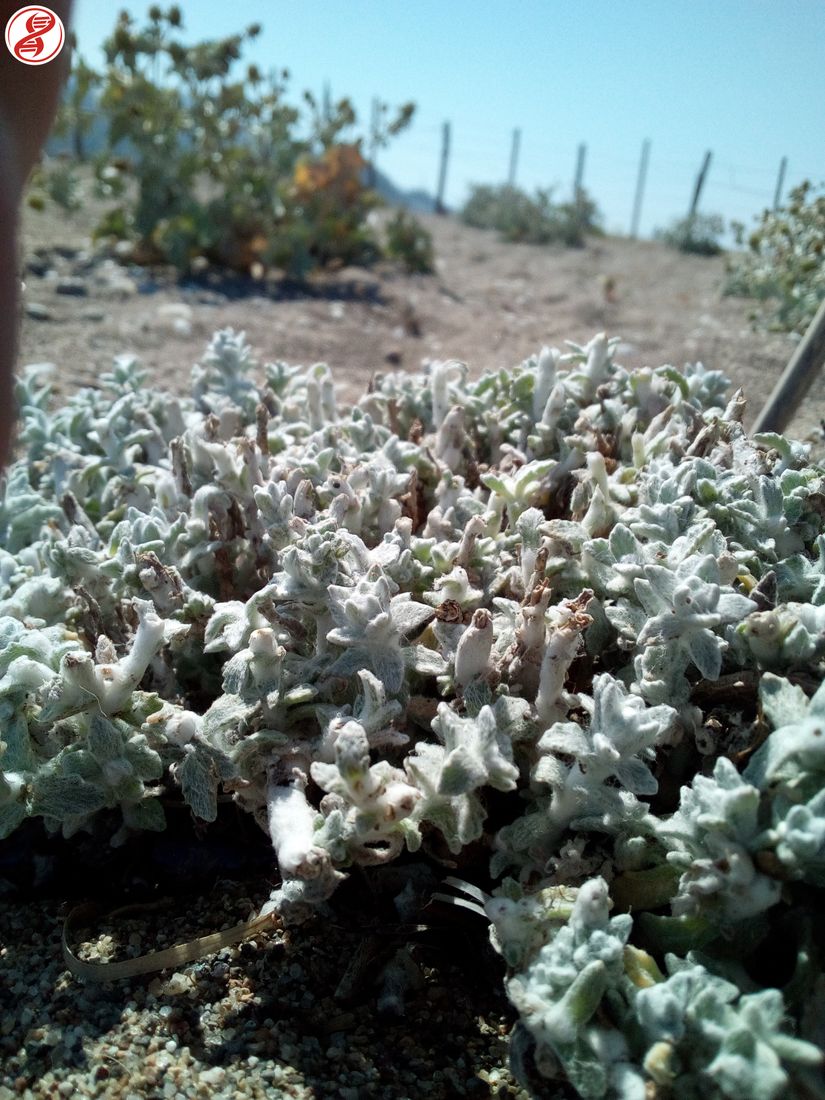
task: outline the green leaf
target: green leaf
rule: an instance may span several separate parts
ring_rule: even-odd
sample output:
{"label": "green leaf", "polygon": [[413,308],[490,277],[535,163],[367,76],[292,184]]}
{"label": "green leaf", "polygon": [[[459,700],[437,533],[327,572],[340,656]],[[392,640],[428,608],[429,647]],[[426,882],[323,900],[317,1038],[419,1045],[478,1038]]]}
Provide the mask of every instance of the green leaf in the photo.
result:
{"label": "green leaf", "polygon": [[123,804],[122,809],[124,821],[129,827],[138,830],[161,832],[166,829],[166,819],[164,809],[158,798],[154,797],[146,797],[134,804]]}
{"label": "green leaf", "polygon": [[123,755],[124,745],[124,736],[115,724],[100,714],[95,714],[90,721],[87,742],[88,748],[96,760],[102,764],[118,758]]}
{"label": "green leaf", "polygon": [[766,672],[761,679],[759,689],[760,702],[765,716],[775,730],[801,721],[807,717],[809,706],[809,701],[803,690],[782,677]]}
{"label": "green leaf", "polygon": [[713,942],[719,935],[718,929],[707,919],[690,915],[674,916],[663,916],[644,912],[639,914],[635,921],[640,935],[641,944],[654,955],[661,955],[671,953],[683,956],[690,951],[699,949]]}
{"label": "green leaf", "polygon": [[25,804],[18,802],[0,806],[0,840],[5,839],[11,835],[19,826],[28,815]]}
{"label": "green leaf", "polygon": [[219,783],[218,770],[210,753],[202,746],[198,745],[193,751],[188,753],[177,771],[177,777],[185,800],[196,817],[207,822],[213,822],[217,816],[217,792]]}
{"label": "green leaf", "polygon": [[79,776],[67,775],[39,774],[34,777],[33,784],[32,814],[53,817],[62,821],[71,816],[89,816],[106,806],[106,795],[102,788],[87,782]]}

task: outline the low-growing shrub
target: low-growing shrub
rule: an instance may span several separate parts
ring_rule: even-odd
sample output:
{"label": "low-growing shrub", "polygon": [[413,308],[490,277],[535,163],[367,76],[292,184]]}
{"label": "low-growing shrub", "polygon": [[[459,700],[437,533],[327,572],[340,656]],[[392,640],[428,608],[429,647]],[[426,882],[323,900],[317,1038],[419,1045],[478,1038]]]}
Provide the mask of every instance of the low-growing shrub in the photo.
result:
{"label": "low-growing shrub", "polygon": [[82,207],[84,190],[83,185],[75,168],[69,161],[59,160],[39,166],[34,172],[30,181],[27,202],[32,209],[41,210],[45,208],[47,198],[57,205],[66,213],[73,213]]}
{"label": "low-growing shrub", "polygon": [[804,333],[825,296],[825,192],[817,194],[812,184],[806,181],[791,191],[789,203],[776,211],[765,210],[757,226],[746,238],[744,225],[737,225],[737,242],[748,250],[731,256],[726,287],[726,293],[763,300],[766,306],[754,317],[762,318],[771,329]]}
{"label": "low-growing shrub", "polygon": [[451,868],[465,907],[489,921],[521,1022],[513,1041],[513,1064],[524,1080],[565,1075],[582,1097],[775,1097],[821,1094],[825,860],[825,536],[822,532],[824,470],[809,464],[806,448],[776,435],[746,436],[741,393],[727,399],[725,377],[700,365],[625,370],[604,334],[563,354],[548,348],[519,365],[471,380],[460,363],[432,363],[427,374],[377,376],[367,396],[340,411],[328,366],[255,365],[242,337],[224,330],[194,369],[191,400],[150,389],[133,359],[120,359],[99,390],[83,390],[53,413],[37,367],[18,384],[21,455],[6,475],[0,518],[0,835],[9,836],[29,817],[40,818],[51,835],[93,830],[100,843],[125,844],[140,830],[163,830],[169,803],[187,806],[207,838],[222,792],[251,814],[271,841],[280,876],[266,911],[293,923],[318,910],[352,868],[394,866],[399,908],[408,914],[429,897],[416,871]]}
{"label": "low-growing shrub", "polygon": [[536,244],[561,243],[570,246],[583,245],[586,234],[598,231],[598,214],[596,206],[584,191],[580,190],[574,202],[563,204],[552,203],[551,192],[539,190],[533,196],[512,185],[473,185],[470,196],[461,211],[461,218],[467,224],[478,228],[496,229],[506,241]]}
{"label": "low-growing shrub", "polygon": [[384,253],[388,258],[400,261],[406,271],[411,273],[428,274],[434,270],[434,257],[432,237],[428,230],[413,215],[399,208],[386,222]]}
{"label": "low-growing shrub", "polygon": [[665,244],[682,252],[706,256],[717,256],[723,251],[721,240],[725,230],[724,221],[720,215],[700,213],[677,220],[665,229],[657,232],[656,236]]}

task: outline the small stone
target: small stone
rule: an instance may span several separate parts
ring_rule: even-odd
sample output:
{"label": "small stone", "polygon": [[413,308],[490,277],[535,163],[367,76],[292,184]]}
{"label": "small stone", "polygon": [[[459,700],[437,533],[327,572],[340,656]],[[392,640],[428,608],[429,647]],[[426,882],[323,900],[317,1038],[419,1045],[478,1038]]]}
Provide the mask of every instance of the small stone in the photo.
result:
{"label": "small stone", "polygon": [[66,278],[58,281],[55,287],[56,293],[66,296],[80,297],[84,297],[88,296],[88,286],[84,280],[75,278]]}
{"label": "small stone", "polygon": [[393,348],[386,351],[384,358],[387,363],[393,366],[400,366],[403,359],[403,352],[397,348]]}
{"label": "small stone", "polygon": [[48,257],[36,255],[28,258],[25,265],[27,273],[40,277],[44,277],[49,270],[51,265]]}
{"label": "small stone", "polygon": [[215,1066],[202,1072],[199,1076],[200,1082],[209,1085],[220,1086],[224,1081],[226,1077],[226,1070],[220,1066]]}
{"label": "small stone", "polygon": [[26,316],[33,320],[40,321],[49,321],[52,317],[52,313],[45,305],[35,302],[28,302],[25,306],[25,312]]}
{"label": "small stone", "polygon": [[192,979],[187,975],[183,973],[174,973],[168,980],[166,984],[165,993],[172,995],[178,995],[187,992],[192,986]]}
{"label": "small stone", "polygon": [[336,282],[348,296],[364,299],[372,299],[380,295],[381,285],[380,278],[367,269],[352,266],[343,268],[336,274]]}

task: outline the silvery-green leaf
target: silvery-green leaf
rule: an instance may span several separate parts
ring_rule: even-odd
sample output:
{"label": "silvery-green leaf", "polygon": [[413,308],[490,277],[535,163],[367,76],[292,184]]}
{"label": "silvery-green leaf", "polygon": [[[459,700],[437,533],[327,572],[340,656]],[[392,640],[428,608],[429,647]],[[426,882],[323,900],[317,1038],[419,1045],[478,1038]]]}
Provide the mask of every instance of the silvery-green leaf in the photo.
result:
{"label": "silvery-green leaf", "polygon": [[435,618],[435,611],[431,606],[414,601],[407,592],[393,597],[390,603],[390,611],[395,629],[402,637],[409,639],[415,637],[425,626]]}
{"label": "silvery-green leaf", "polygon": [[155,780],[160,779],[163,773],[163,766],[160,755],[150,747],[144,735],[137,732],[129,738],[125,745],[123,754],[132,766],[141,780]]}
{"label": "silvery-green leaf", "polygon": [[32,787],[32,813],[56,818],[62,820],[74,816],[86,816],[94,813],[106,806],[106,795],[101,787],[94,785],[76,775],[40,774],[34,776]]}
{"label": "silvery-green leaf", "polygon": [[284,704],[288,707],[299,706],[311,702],[317,697],[318,693],[317,688],[310,684],[301,684],[287,690],[284,695]]}
{"label": "silvery-green leaf", "polygon": [[761,677],[759,689],[760,702],[765,716],[774,729],[800,721],[808,715],[809,701],[801,687],[792,684],[785,679],[768,672]]}
{"label": "silvery-green leaf", "polygon": [[219,783],[218,772],[213,759],[202,747],[198,746],[186,755],[176,774],[185,800],[196,817],[207,822],[213,822],[217,816],[217,792]]}
{"label": "silvery-green leaf", "polygon": [[463,690],[463,695],[466,712],[471,717],[477,717],[483,707],[491,705],[493,701],[493,695],[489,685],[482,679],[473,679]]}
{"label": "silvery-green leaf", "polygon": [[87,740],[89,750],[98,762],[102,763],[116,758],[122,755],[124,746],[124,737],[115,724],[100,714],[95,714],[90,719]]}
{"label": "silvery-green leaf", "polygon": [[467,748],[460,746],[450,752],[445,758],[438,784],[438,790],[440,794],[451,796],[465,794],[477,787],[483,785],[487,778],[486,770],[478,759],[473,757]]}
{"label": "silvery-green leaf", "polygon": [[369,657],[369,664],[375,674],[386,685],[388,692],[395,693],[400,691],[403,683],[404,675],[404,651],[400,649],[394,652],[390,651],[382,653],[378,651],[371,651]]}
{"label": "silvery-green leaf", "polygon": [[19,827],[28,815],[25,804],[20,802],[15,802],[0,806],[0,840],[6,839]]}
{"label": "silvery-green leaf", "polygon": [[0,742],[2,746],[0,753],[0,769],[18,772],[32,772],[36,766],[36,756],[29,733],[28,724],[22,714],[15,712],[7,715],[4,711],[4,706],[0,703]]}
{"label": "silvery-green leaf", "polygon": [[125,824],[132,829],[160,832],[165,830],[167,824],[164,809],[158,798],[148,796],[135,803],[123,805],[122,810]]}
{"label": "silvery-green leaf", "polygon": [[648,766],[639,759],[631,759],[621,763],[616,767],[615,776],[625,789],[636,795],[653,795],[657,793],[658,783]]}
{"label": "silvery-green leaf", "polygon": [[693,662],[699,671],[706,679],[717,680],[721,671],[722,653],[722,642],[709,630],[691,631],[686,640],[686,646]]}
{"label": "silvery-green leaf", "polygon": [[496,726],[500,734],[505,737],[512,743],[532,740],[537,734],[535,717],[529,705],[521,698],[503,695],[498,697],[493,705]]}
{"label": "silvery-green leaf", "polygon": [[204,652],[212,652],[227,649],[232,653],[238,650],[245,640],[245,635],[249,626],[246,614],[246,607],[242,602],[236,600],[216,605],[212,615],[206,627]]}
{"label": "silvery-green leaf", "polygon": [[353,716],[365,730],[369,734],[380,730],[387,726],[402,713],[402,705],[396,700],[388,699],[384,685],[371,671],[364,669],[357,673],[360,684],[359,697],[354,707]]}
{"label": "silvery-green leaf", "polygon": [[541,756],[531,771],[531,779],[535,782],[558,787],[564,787],[570,769],[560,758],[550,753]]}
{"label": "silvery-green leaf", "polygon": [[409,645],[402,650],[405,662],[408,668],[420,675],[427,676],[437,676],[444,675],[448,669],[448,665],[438,652],[422,645]]}
{"label": "silvery-green leaf", "polygon": [[215,700],[203,716],[203,732],[208,741],[229,734],[237,735],[251,709],[249,705],[244,704],[239,697],[232,695],[222,695]]}

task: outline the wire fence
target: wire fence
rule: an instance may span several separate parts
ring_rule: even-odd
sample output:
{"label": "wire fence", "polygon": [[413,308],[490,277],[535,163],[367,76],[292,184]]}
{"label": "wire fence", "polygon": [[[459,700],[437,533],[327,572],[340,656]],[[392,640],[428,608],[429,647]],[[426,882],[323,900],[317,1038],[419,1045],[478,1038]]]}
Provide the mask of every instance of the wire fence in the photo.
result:
{"label": "wire fence", "polygon": [[[609,232],[636,234],[641,224],[644,237],[689,213],[705,151],[698,148],[694,157],[675,155],[648,142],[648,162],[643,169],[643,140],[634,153],[569,140],[553,141],[547,136],[513,131],[495,134],[479,125],[456,126],[426,118],[417,120],[409,132],[397,138],[393,147],[378,158],[397,187],[431,194],[437,203],[454,208],[462,206],[472,184],[512,182],[526,190],[547,189],[561,201],[574,194],[577,169],[581,174],[581,184],[602,212]],[[698,212],[719,213],[725,221],[751,225],[764,210],[772,208],[787,195],[787,160],[775,164],[741,163],[713,154],[696,196]],[[438,194],[440,178],[446,179],[446,192]]]}

